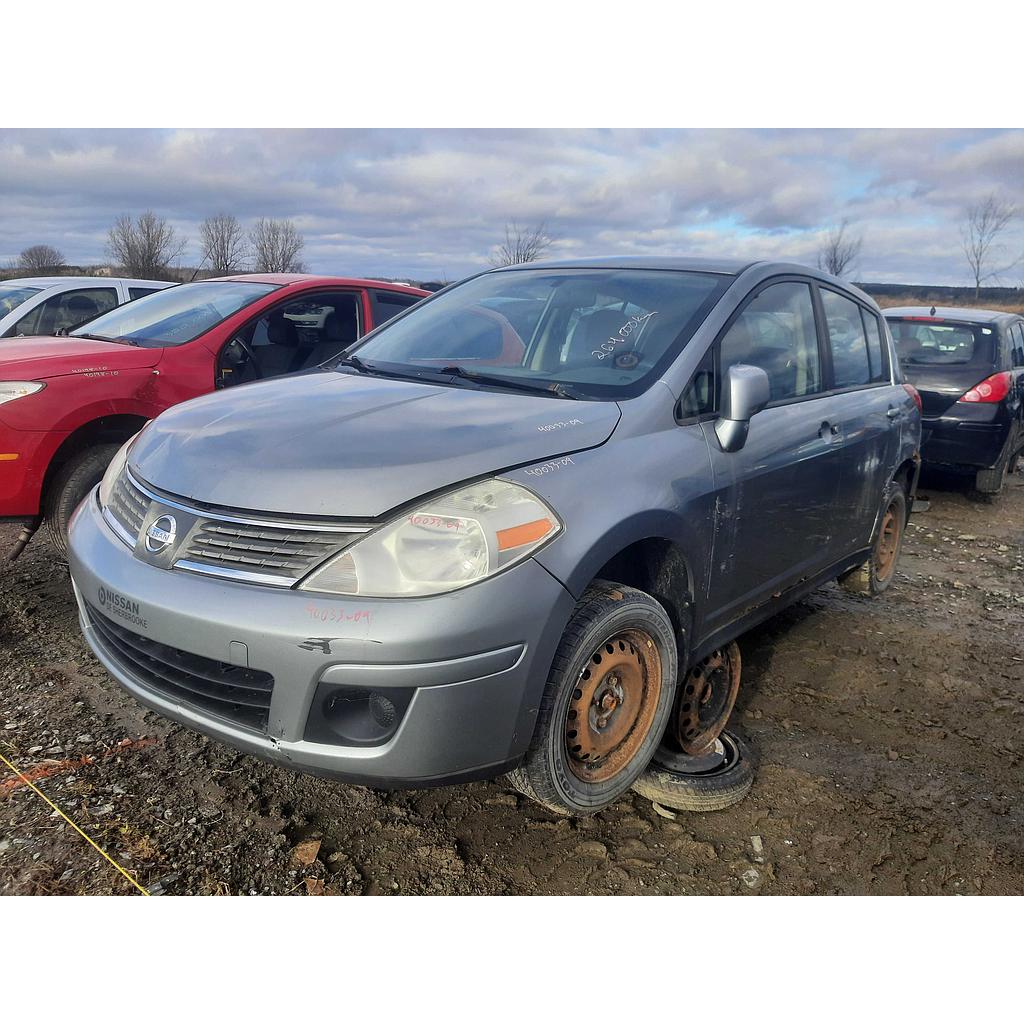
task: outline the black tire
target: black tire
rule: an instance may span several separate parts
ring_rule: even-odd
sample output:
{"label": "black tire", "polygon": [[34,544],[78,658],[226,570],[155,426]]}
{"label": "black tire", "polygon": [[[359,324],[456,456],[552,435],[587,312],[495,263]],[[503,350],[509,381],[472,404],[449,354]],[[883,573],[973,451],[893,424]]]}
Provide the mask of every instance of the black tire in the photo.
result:
{"label": "black tire", "polygon": [[[581,815],[597,812],[625,794],[650,761],[665,730],[674,700],[679,663],[675,632],[666,611],[654,598],[636,589],[605,581],[595,581],[586,591],[573,612],[557,650],[541,702],[536,729],[522,764],[507,776],[509,783],[525,796],[558,813]],[[645,655],[656,663],[642,670],[644,696],[637,697],[637,690],[628,690],[620,706],[630,711],[621,721],[629,723],[631,714],[639,715],[617,748],[605,761],[584,762],[568,748],[575,736],[572,719],[580,713],[573,706],[585,686],[596,687],[600,669],[591,672],[594,663],[600,664],[603,646],[633,630],[647,639]],[[592,768],[600,773],[614,769],[614,774],[595,782],[583,778]],[[656,683],[650,678],[654,671],[661,677]],[[614,651],[608,659],[621,656]],[[586,705],[587,719],[592,713]]]}
{"label": "black tire", "polygon": [[[906,493],[902,485],[892,482],[888,489],[878,529],[872,543],[871,555],[867,561],[839,577],[838,581],[848,592],[871,597],[879,596],[888,589],[894,579],[908,517]],[[888,556],[888,545],[887,518],[891,513],[897,532],[894,551]],[[886,546],[886,558],[882,557],[883,546]]]}
{"label": "black tire", "polygon": [[727,758],[724,764],[703,774],[686,774],[670,772],[654,763],[640,776],[633,786],[634,791],[653,802],[676,810],[702,812],[721,810],[743,801],[751,789],[755,771],[755,766],[748,746],[737,736],[725,730],[719,737],[726,749]]}
{"label": "black tire", "polygon": [[90,491],[100,482],[107,467],[119,449],[120,444],[104,444],[92,447],[78,453],[61,466],[48,486],[44,507],[46,530],[52,542],[62,556],[67,557],[67,537],[69,520],[77,507]]}

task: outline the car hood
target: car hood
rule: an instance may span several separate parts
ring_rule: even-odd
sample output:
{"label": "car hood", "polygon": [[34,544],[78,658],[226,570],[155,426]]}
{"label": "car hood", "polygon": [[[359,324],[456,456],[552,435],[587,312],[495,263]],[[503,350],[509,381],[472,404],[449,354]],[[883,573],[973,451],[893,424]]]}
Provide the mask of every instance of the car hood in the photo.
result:
{"label": "car hood", "polygon": [[375,518],[415,498],[474,478],[600,445],[612,434],[620,415],[616,403],[561,400],[519,393],[429,384],[322,371],[208,395],[172,408],[151,423],[131,451],[128,465],[145,481],[162,490],[203,503],[237,509],[298,515]]}
{"label": "car hood", "polygon": [[161,349],[146,349],[124,344],[66,337],[33,337],[0,340],[0,380],[37,380],[70,374],[116,369],[142,368],[155,365],[163,354]]}

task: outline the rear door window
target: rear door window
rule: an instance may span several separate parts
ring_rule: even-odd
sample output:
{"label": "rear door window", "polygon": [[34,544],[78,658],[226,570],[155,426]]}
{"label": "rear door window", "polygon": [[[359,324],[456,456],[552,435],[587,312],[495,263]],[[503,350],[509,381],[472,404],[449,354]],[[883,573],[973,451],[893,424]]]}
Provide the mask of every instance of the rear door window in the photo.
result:
{"label": "rear door window", "polygon": [[371,300],[374,318],[374,327],[379,326],[420,301],[420,296],[403,293],[381,290],[372,290],[371,295]]}
{"label": "rear door window", "polygon": [[1024,322],[1019,321],[1013,325],[1011,335],[1013,342],[1012,348],[1013,356],[1013,365],[1015,368],[1024,367]]}
{"label": "rear door window", "polygon": [[871,382],[872,374],[864,323],[861,316],[861,307],[853,301],[831,290],[822,288],[821,294],[833,364],[833,386],[838,389],[862,386]]}

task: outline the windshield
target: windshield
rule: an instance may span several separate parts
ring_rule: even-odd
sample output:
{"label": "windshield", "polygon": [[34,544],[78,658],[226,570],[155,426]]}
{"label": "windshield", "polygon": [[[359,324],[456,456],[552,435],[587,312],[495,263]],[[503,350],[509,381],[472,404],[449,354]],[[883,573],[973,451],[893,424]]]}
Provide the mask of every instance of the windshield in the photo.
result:
{"label": "windshield", "polygon": [[641,393],[681,350],[731,281],[728,276],[674,271],[608,270],[536,270],[493,271],[468,281],[422,305],[377,332],[358,348],[358,360],[373,367],[435,375],[455,366],[471,374],[509,382],[509,387],[570,388],[583,397],[628,397]]}
{"label": "windshield", "polygon": [[911,318],[887,318],[901,363],[905,365],[925,364],[934,365],[961,365],[991,362],[993,329],[975,324],[950,322],[935,318]]}
{"label": "windshield", "polygon": [[145,347],[167,347],[179,345],[193,340],[239,310],[276,289],[276,285],[247,282],[199,282],[173,287],[144,296],[91,320],[80,329],[71,332],[71,336],[84,336],[112,340],[124,339]]}
{"label": "windshield", "polygon": [[41,288],[24,286],[8,286],[0,285],[0,317],[5,316],[23,303],[26,299],[42,290]]}

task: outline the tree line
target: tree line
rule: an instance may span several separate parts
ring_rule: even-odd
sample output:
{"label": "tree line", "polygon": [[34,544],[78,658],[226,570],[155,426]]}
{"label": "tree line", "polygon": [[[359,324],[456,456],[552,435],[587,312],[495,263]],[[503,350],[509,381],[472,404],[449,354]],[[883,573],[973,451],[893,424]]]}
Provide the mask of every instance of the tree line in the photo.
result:
{"label": "tree line", "polygon": [[[305,241],[293,220],[260,218],[247,231],[235,216],[223,212],[206,218],[199,227],[200,267],[218,275],[243,272],[274,273],[300,273],[306,270],[302,257]],[[134,218],[127,213],[118,218],[108,232],[107,251],[110,260],[132,277],[158,279],[172,276],[171,267],[182,256],[188,241],[165,219],[148,210]],[[1007,262],[1002,237],[1019,212],[1013,204],[994,193],[965,209],[959,225],[962,252],[978,299],[983,283],[997,279],[1017,266],[1023,257]],[[545,223],[525,227],[514,221],[505,224],[504,240],[493,248],[489,262],[496,267],[533,262],[545,255],[554,242]],[[845,218],[828,230],[817,254],[817,266],[839,278],[851,276],[862,253],[864,238]],[[52,245],[38,244],[22,250],[16,267],[32,273],[59,272],[67,265],[64,255]]]}

